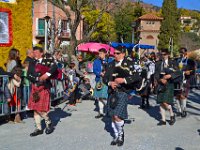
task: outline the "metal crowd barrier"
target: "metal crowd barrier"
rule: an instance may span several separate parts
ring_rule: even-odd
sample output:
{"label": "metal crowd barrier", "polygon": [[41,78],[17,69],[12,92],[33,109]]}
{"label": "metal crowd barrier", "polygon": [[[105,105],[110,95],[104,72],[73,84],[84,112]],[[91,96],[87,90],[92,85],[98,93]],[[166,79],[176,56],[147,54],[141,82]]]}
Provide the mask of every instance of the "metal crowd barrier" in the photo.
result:
{"label": "metal crowd barrier", "polygon": [[[2,76],[1,74],[0,79],[0,116],[4,116],[6,115],[18,113],[22,112],[27,111],[27,107],[29,98],[30,94],[30,87],[28,87],[29,89],[27,93],[27,89],[25,92],[23,85],[22,87],[20,87],[21,92],[17,91],[20,89],[15,88],[17,89],[15,93],[16,94],[12,96],[12,103],[9,103],[7,97],[12,95],[5,92],[9,92],[7,87],[9,80],[8,76]],[[58,100],[63,98],[63,95],[65,86],[64,81],[57,80],[53,80],[51,81],[53,86],[52,87],[50,90],[51,102],[54,102]],[[20,98],[14,101],[13,102],[13,97],[15,96],[16,98],[18,97]],[[25,93],[28,99],[28,100],[25,100]],[[17,94],[20,93],[21,93],[20,96]]]}

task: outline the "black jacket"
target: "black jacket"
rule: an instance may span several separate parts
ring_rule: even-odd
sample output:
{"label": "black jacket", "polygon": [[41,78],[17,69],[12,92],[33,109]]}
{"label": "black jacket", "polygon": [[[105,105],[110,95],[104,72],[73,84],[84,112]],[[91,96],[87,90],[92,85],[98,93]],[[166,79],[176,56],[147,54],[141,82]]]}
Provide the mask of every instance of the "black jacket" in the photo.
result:
{"label": "black jacket", "polygon": [[[106,72],[103,78],[103,81],[107,86],[110,81],[114,81],[115,79],[116,78],[125,78],[127,84],[123,83],[124,84],[121,84],[119,88],[117,88],[118,91],[127,92],[128,92],[132,89],[133,89],[139,85],[137,85],[141,78],[138,72],[135,71],[134,65],[133,61],[129,58],[126,58],[126,56],[122,62],[121,67],[125,69],[120,70],[118,67],[115,67],[115,61],[110,62],[107,67]],[[113,91],[110,86],[109,89],[109,93]],[[114,74],[118,74],[118,76],[117,77],[113,76]]]}
{"label": "black jacket", "polygon": [[[174,71],[166,71],[166,74],[170,74],[172,76],[170,80],[169,78],[170,83],[173,83],[175,79],[176,79],[182,76],[182,74],[178,67],[177,62],[175,60],[169,59],[168,62],[168,68],[166,68]],[[161,78],[161,72],[163,72],[162,67],[163,63],[161,59],[160,61],[156,62],[155,73],[155,78],[158,82]]]}
{"label": "black jacket", "polygon": [[[38,81],[38,79],[41,75],[39,73],[35,71],[35,67],[37,63],[37,62],[35,59],[33,62],[32,60],[29,64],[27,75],[27,78],[33,83],[38,85],[39,87],[39,85],[43,85],[47,88],[50,88],[51,86],[50,78],[48,79],[44,82],[42,82],[42,83]],[[52,60],[50,59],[43,58],[42,62],[40,63],[42,64],[49,67],[51,69],[48,71],[52,76],[57,70],[57,66],[53,59]]]}

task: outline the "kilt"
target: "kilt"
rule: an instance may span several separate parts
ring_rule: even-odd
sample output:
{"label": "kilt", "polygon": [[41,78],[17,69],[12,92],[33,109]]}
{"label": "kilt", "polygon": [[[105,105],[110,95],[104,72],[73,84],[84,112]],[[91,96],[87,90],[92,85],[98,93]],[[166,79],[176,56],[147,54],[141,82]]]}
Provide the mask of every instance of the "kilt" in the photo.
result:
{"label": "kilt", "polygon": [[189,92],[190,88],[190,80],[188,80],[190,79],[186,80],[186,82],[179,84],[175,84],[175,88],[174,92],[175,90],[174,95],[176,96],[180,96],[181,95],[185,97],[188,97]]}
{"label": "kilt", "polygon": [[113,110],[110,106],[110,101],[108,98],[107,109],[108,107],[108,112],[109,116],[114,117],[112,116],[117,116],[121,118],[122,119],[127,119],[128,117],[127,104],[128,106],[128,94],[124,92],[116,92],[115,95],[116,93],[117,100],[117,104],[115,108]]}
{"label": "kilt", "polygon": [[172,104],[173,103],[174,91],[174,84],[172,83],[168,83],[166,86],[166,90],[163,92],[158,92],[157,97],[157,103],[159,104],[165,102],[165,103]]}
{"label": "kilt", "polygon": [[[28,106],[29,109],[32,110],[38,111],[41,112],[48,112],[50,109],[50,90],[43,87],[44,86],[36,87],[33,83],[32,85],[31,92],[29,101]],[[39,89],[40,91],[39,95],[40,99],[38,102],[34,102],[33,99],[33,94],[36,90],[37,92]]]}
{"label": "kilt", "polygon": [[146,86],[140,91],[139,92],[140,96],[146,96],[150,95],[150,89],[151,91],[150,87],[150,83],[151,84],[149,80],[148,79]]}
{"label": "kilt", "polygon": [[94,98],[100,98],[107,99],[108,97],[108,86],[107,86],[104,84],[102,88],[102,89],[99,90],[95,88],[94,91],[94,96],[93,94]]}

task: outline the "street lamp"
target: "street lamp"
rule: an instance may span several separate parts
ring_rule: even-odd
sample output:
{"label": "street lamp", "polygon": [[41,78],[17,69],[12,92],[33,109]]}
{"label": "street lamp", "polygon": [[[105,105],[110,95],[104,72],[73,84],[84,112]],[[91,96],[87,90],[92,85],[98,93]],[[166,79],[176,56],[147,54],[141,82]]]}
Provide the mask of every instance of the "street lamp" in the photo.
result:
{"label": "street lamp", "polygon": [[48,39],[48,23],[50,19],[50,17],[48,15],[44,17],[45,21],[45,51],[47,51]]}
{"label": "street lamp", "polygon": [[132,22],[132,43],[134,43],[134,36],[135,32],[136,22],[134,22],[136,21]]}

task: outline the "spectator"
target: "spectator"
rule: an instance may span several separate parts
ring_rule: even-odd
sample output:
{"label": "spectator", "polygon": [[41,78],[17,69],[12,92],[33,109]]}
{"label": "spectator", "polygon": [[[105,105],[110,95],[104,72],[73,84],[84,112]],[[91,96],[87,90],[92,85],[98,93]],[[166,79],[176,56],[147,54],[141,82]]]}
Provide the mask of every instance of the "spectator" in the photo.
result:
{"label": "spectator", "polygon": [[32,49],[28,49],[26,53],[27,56],[25,60],[23,61],[25,62],[29,62],[34,60],[33,57],[33,50]]}
{"label": "spectator", "polygon": [[[22,70],[22,74],[23,80],[22,85],[23,83],[23,99],[26,109],[27,111],[28,109],[28,102],[30,94],[30,89],[31,91],[30,86],[30,82],[27,78],[27,74],[29,63],[29,61],[24,61],[23,66],[24,68]],[[34,60],[29,60],[32,61]]]}
{"label": "spectator", "polygon": [[7,72],[11,72],[14,67],[17,66],[17,56],[18,58],[17,50],[13,48],[13,50],[12,48],[9,52],[8,60],[6,66],[6,68]]}

